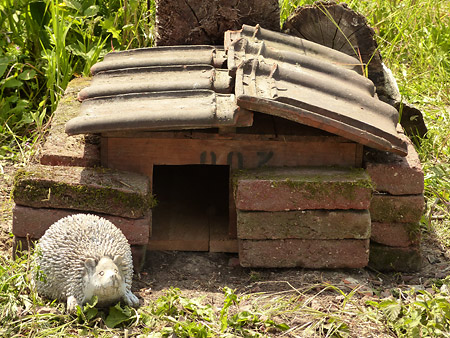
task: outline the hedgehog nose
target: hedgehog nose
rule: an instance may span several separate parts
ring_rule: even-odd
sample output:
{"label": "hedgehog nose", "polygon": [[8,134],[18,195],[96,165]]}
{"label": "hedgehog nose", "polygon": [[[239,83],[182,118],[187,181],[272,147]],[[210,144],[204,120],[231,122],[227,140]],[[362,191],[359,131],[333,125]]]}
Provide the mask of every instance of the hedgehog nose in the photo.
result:
{"label": "hedgehog nose", "polygon": [[114,276],[111,276],[111,280],[114,287],[117,287],[119,285],[119,281],[117,276],[116,275],[112,275]]}
{"label": "hedgehog nose", "polygon": [[105,281],[109,281],[106,283],[113,285],[113,286],[117,286],[118,283],[119,285],[119,279],[116,273],[112,272],[107,273]]}

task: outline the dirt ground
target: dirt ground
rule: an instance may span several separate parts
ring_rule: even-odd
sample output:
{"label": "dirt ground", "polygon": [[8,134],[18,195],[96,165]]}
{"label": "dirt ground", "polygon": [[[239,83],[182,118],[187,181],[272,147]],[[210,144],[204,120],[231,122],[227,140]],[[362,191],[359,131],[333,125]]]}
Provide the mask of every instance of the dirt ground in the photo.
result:
{"label": "dirt ground", "polygon": [[[148,252],[143,271],[134,277],[133,290],[141,299],[141,305],[147,304],[161,295],[168,288],[175,287],[180,289],[183,296],[190,297],[204,296],[206,301],[214,306],[220,307],[223,301],[223,289],[226,285],[240,295],[260,293],[267,296],[294,293],[310,289],[317,294],[310,306],[321,311],[338,307],[343,299],[336,293],[328,292],[320,293],[315,286],[324,283],[332,284],[347,293],[358,286],[358,290],[353,298],[358,303],[363,304],[366,300],[383,298],[390,295],[390,290],[398,287],[407,289],[411,287],[428,289],[434,279],[443,278],[450,274],[450,254],[433,239],[433,234],[424,233],[422,242],[423,268],[418,273],[381,273],[367,269],[337,270],[285,269],[252,269],[240,267],[237,254],[231,254],[188,252]],[[0,250],[3,254],[12,252],[12,209],[14,204],[10,197],[14,174],[18,167],[9,162],[0,162],[0,223]],[[352,337],[389,337],[383,328],[370,323],[360,323],[356,318],[351,326]],[[290,318],[292,325],[298,319]]]}

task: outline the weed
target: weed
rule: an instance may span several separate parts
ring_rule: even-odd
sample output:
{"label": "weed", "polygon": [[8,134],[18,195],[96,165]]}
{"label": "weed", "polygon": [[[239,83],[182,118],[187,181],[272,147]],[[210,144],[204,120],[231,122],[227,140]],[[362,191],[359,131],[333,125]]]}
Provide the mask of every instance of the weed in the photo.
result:
{"label": "weed", "polygon": [[391,298],[380,301],[370,301],[366,303],[374,309],[393,333],[398,337],[446,337],[450,336],[450,304],[448,300],[448,280],[440,289],[434,287],[433,291],[411,289],[405,292],[399,291],[398,296],[393,299]]}
{"label": "weed", "polygon": [[203,304],[203,299],[189,298],[182,296],[179,289],[170,288],[161,296],[148,306],[134,309],[119,303],[107,309],[97,308],[95,299],[82,307],[77,307],[77,314],[64,314],[64,305],[57,302],[48,302],[40,298],[36,293],[30,280],[32,260],[25,254],[15,261],[5,256],[0,256],[0,336],[24,335],[36,337],[55,336],[74,336],[79,335],[112,336],[125,329],[131,332],[146,334],[152,332],[158,332],[160,337],[168,337],[174,335],[178,337],[233,337],[237,336],[254,337],[261,337],[266,332],[280,332],[289,328],[286,324],[275,321],[272,316],[262,315],[259,311],[239,310],[239,304],[242,299],[236,295],[234,291],[228,288],[224,288],[224,302],[221,308],[217,309],[208,304]]}
{"label": "weed", "polygon": [[[396,295],[385,300],[368,302],[365,309],[355,307],[352,292],[346,294],[334,286],[315,286],[318,290],[295,290],[293,296],[270,294],[260,294],[241,297],[228,288],[224,290],[224,303],[220,309],[216,309],[200,300],[183,297],[178,289],[170,289],[149,306],[136,310],[118,304],[110,309],[100,310],[91,305],[84,306],[75,316],[65,314],[60,304],[46,302],[36,295],[30,283],[28,259],[24,257],[14,261],[1,255],[0,260],[0,336],[107,336],[120,335],[123,329],[148,337],[194,337],[271,336],[274,332],[299,336],[305,333],[327,337],[347,337],[351,326],[345,318],[357,316],[387,327],[396,337],[435,336],[450,336],[447,279],[432,291],[418,290],[398,291]],[[46,126],[68,82],[73,76],[89,75],[89,68],[109,51],[153,45],[154,2],[130,1],[69,0],[64,2],[53,0],[22,1],[0,0],[0,158],[28,161],[45,134]],[[449,146],[450,124],[449,108],[450,104],[450,1],[382,0],[362,1],[348,0],[349,6],[367,17],[370,24],[374,29],[383,60],[393,72],[398,82],[402,98],[422,108],[429,132],[417,149],[425,171],[425,193],[428,205],[426,222],[429,231],[434,231],[447,248],[450,244],[449,232],[450,152]],[[315,298],[326,292],[333,292],[343,299],[339,308],[323,309],[315,305]],[[282,23],[298,5],[310,4],[315,1],[280,0]],[[257,273],[252,273],[253,283],[261,278]],[[253,302],[251,308],[243,308],[242,303]],[[290,328],[285,324],[286,320],[293,323]]]}
{"label": "weed", "polygon": [[118,50],[128,48],[152,46],[154,40],[153,33],[155,4],[151,0],[149,10],[145,1],[119,1],[105,2],[94,0],[82,1],[72,0],[63,2],[56,0],[24,1],[2,0],[0,4],[0,144],[0,158],[7,158],[27,163],[37,150],[37,145],[43,138],[50,118],[69,81],[75,76],[80,75],[89,76],[90,67],[112,49]]}

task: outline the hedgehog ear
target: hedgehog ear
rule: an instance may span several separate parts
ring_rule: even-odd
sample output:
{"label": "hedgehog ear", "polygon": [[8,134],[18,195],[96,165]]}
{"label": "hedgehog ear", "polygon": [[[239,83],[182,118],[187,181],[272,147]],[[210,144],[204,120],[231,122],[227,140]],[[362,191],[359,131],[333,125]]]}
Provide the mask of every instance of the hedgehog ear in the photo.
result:
{"label": "hedgehog ear", "polygon": [[91,272],[95,270],[96,264],[95,260],[92,258],[87,258],[85,261],[85,266],[87,269],[87,270]]}
{"label": "hedgehog ear", "polygon": [[119,255],[115,255],[117,256],[114,256],[113,262],[119,267],[123,266],[122,265],[122,257]]}

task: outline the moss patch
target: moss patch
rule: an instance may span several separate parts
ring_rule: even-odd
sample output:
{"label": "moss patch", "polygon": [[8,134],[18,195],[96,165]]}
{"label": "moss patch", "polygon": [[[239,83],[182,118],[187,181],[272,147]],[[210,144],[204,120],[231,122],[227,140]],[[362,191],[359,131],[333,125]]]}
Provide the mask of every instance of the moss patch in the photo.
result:
{"label": "moss patch", "polygon": [[61,208],[97,212],[131,218],[141,218],[157,203],[149,191],[149,179],[145,176],[133,173],[101,168],[63,167],[50,167],[37,165],[30,168],[18,171],[15,177],[12,195],[17,204],[36,207]]}
{"label": "moss patch", "polygon": [[65,125],[67,121],[79,115],[81,104],[78,100],[77,96],[79,91],[89,85],[92,80],[89,78],[76,78],[70,82],[63,97],[59,102],[58,107],[53,116],[50,130],[42,151],[41,163],[55,165],[96,166],[100,165],[100,152],[99,147],[100,139],[98,135],[76,135],[70,136],[65,133]]}
{"label": "moss patch", "polygon": [[401,222],[402,223],[418,223],[422,216],[424,208],[424,199],[423,195],[411,195],[397,196],[378,194],[374,194],[370,206],[370,210],[373,221],[389,223]]}
{"label": "moss patch", "polygon": [[374,243],[370,243],[370,247],[369,266],[378,271],[389,271],[408,272],[412,272],[420,270],[422,259],[419,247],[414,246],[405,248],[403,247],[394,247],[386,246]]}
{"label": "moss patch", "polygon": [[348,168],[308,167],[301,168],[268,168],[252,170],[240,170],[233,173],[232,184],[235,192],[239,181],[248,179],[253,180],[261,180],[270,181],[271,187],[276,188],[286,187],[293,192],[301,192],[305,198],[309,199],[326,198],[332,197],[337,194],[344,196],[349,200],[356,200],[359,196],[359,190],[368,190],[373,191],[373,186],[370,178],[363,168]]}

